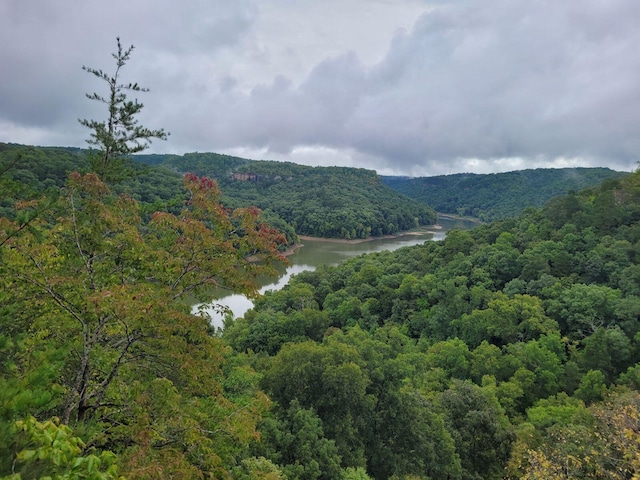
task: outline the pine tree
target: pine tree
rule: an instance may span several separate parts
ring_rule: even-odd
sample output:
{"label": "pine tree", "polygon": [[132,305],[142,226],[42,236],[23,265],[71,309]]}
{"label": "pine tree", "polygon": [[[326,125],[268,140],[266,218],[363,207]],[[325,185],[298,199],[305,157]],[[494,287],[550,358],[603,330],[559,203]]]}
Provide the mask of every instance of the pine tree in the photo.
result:
{"label": "pine tree", "polygon": [[83,66],[84,70],[107,83],[109,91],[108,95],[104,96],[98,93],[86,94],[87,98],[100,102],[106,105],[108,109],[108,118],[104,121],[78,119],[81,124],[92,130],[87,143],[97,147],[98,151],[91,156],[90,161],[92,171],[97,174],[105,181],[111,182],[119,180],[131,173],[125,167],[128,155],[140,152],[146,149],[154,138],[166,140],[169,134],[162,129],[153,130],[138,124],[136,117],[144,107],[137,99],[129,100],[126,91],[139,92],[148,92],[148,88],[144,88],[135,83],[121,83],[121,71],[131,57],[134,46],[123,48],[119,38],[117,38],[117,53],[112,54],[116,62],[116,69],[112,76],[102,70]]}

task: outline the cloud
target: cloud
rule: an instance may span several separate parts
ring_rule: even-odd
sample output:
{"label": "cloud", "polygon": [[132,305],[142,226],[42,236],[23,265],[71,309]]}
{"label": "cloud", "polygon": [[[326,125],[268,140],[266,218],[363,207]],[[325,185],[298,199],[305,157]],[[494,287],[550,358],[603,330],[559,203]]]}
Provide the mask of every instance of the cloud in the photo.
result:
{"label": "cloud", "polygon": [[[71,130],[67,138],[75,144],[80,131],[75,124],[77,118],[102,115],[99,106],[86,101],[83,92],[104,91],[97,80],[80,69],[84,65],[112,72],[114,62],[109,53],[116,51],[116,37],[121,37],[124,48],[134,43],[136,47],[131,60],[122,73],[124,78],[138,82],[142,85],[170,86],[169,95],[176,86],[170,82],[177,79],[184,85],[192,84],[186,68],[191,68],[197,76],[207,66],[203,59],[212,58],[222,50],[241,41],[258,14],[254,2],[246,0],[227,2],[223,0],[184,0],[178,4],[168,0],[148,0],[103,2],[76,0],[62,0],[55,2],[23,2],[19,0],[7,0],[0,4],[0,41],[6,47],[0,50],[0,120],[13,126],[11,130],[43,128]],[[60,133],[48,132],[42,138],[65,138]]]}
{"label": "cloud", "polygon": [[556,165],[601,165],[627,170],[634,167],[640,147],[640,57],[635,53],[640,41],[640,4],[635,0],[532,1],[494,0],[420,1],[351,0],[319,2],[286,0],[236,1],[211,0],[109,2],[62,0],[54,4],[7,0],[0,4],[0,41],[13,47],[0,50],[0,118],[0,141],[19,141],[20,137],[80,146],[85,136],[75,118],[98,118],[105,113],[81,95],[100,88],[96,81],[80,69],[81,65],[109,69],[116,34],[137,47],[124,76],[152,90],[139,98],[146,105],[140,121],[152,128],[163,127],[171,132],[170,142],[154,144],[155,152],[213,151],[254,153],[262,158],[368,167],[387,173],[427,175],[463,171],[492,171]]}
{"label": "cloud", "polygon": [[[231,103],[226,103],[221,123],[212,118],[211,134],[224,148],[238,143],[279,154],[305,146],[355,150],[375,163],[371,167],[441,172],[484,163],[492,168],[514,164],[535,166],[552,164],[555,159],[580,159],[585,166],[599,162],[624,169],[633,164],[640,147],[640,136],[634,133],[640,123],[640,58],[634,53],[640,40],[640,3],[622,0],[577,2],[488,0],[481,2],[445,2],[419,19],[411,31],[397,34],[384,58],[377,64],[365,66],[353,52],[323,60],[298,86],[279,76],[271,84],[256,86],[248,95],[237,92]],[[212,100],[223,104],[230,100],[226,97]]]}

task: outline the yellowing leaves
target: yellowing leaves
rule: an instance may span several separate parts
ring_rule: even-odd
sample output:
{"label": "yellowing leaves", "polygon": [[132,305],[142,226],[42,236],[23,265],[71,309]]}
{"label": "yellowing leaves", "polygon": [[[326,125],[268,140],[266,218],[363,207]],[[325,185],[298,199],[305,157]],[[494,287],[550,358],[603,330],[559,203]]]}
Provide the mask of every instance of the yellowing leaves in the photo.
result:
{"label": "yellowing leaves", "polygon": [[[15,356],[12,382],[24,392],[37,391],[41,400],[20,401],[29,414],[38,405],[45,415],[54,413],[62,419],[42,426],[42,442],[56,442],[49,432],[72,439],[66,425],[78,425],[88,443],[105,453],[113,446],[125,474],[135,478],[229,478],[235,455],[257,436],[257,424],[270,403],[248,374],[228,392],[224,385],[228,349],[220,339],[212,336],[207,320],[190,314],[186,304],[178,300],[182,295],[203,293],[213,285],[249,293],[256,292],[255,275],[271,271],[271,262],[281,259],[276,249],[281,236],[258,222],[258,211],[249,209],[230,214],[218,203],[219,193],[213,181],[189,176],[184,184],[192,196],[180,215],[159,212],[148,225],[141,220],[137,203],[129,197],[115,197],[95,175],[72,175],[50,223],[33,224],[38,230],[22,230],[3,245],[1,280],[6,303],[14,304],[18,323],[30,333]],[[19,447],[26,452],[19,458],[26,463],[45,460],[75,468],[103,473],[110,468],[100,456],[61,456],[54,451]],[[246,261],[249,254],[261,255],[261,264]]]}

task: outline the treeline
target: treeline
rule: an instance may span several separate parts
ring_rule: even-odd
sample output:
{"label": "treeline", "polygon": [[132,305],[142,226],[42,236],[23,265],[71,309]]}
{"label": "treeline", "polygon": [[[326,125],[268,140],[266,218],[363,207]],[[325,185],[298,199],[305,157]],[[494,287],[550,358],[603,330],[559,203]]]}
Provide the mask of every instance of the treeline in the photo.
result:
{"label": "treeline", "polygon": [[250,453],[272,460],[290,478],[337,478],[337,467],[365,470],[371,478],[531,479],[562,478],[632,478],[640,473],[637,453],[640,443],[640,172],[579,193],[553,199],[542,209],[528,209],[519,217],[477,227],[470,231],[451,230],[444,241],[364,256],[295,276],[284,290],[267,293],[243,319],[228,321],[222,338],[247,359],[261,376],[260,387],[277,403],[259,427],[262,439],[251,444]]}
{"label": "treeline", "polygon": [[298,234],[330,238],[354,239],[391,234],[436,222],[436,215],[432,209],[406,197],[385,186],[377,174],[370,170],[341,167],[309,167],[288,162],[256,161],[212,153],[192,153],[181,156],[168,156],[161,164],[181,172],[193,172],[199,175],[206,175],[216,179],[224,192],[223,202],[236,206],[255,205],[267,212],[271,212],[290,224]]}
{"label": "treeline", "polygon": [[[76,171],[89,171],[89,150],[69,147],[37,147],[14,144],[0,143],[0,171],[3,181],[3,194],[0,200],[0,216],[11,217],[14,213],[15,200],[24,200],[36,198],[47,192],[51,193],[60,189],[66,184],[69,173]],[[128,174],[126,178],[112,187],[116,193],[124,193],[141,202],[150,211],[174,208],[181,205],[184,195],[181,175],[164,168],[152,167],[136,162],[129,162],[126,167]]]}
{"label": "treeline", "polygon": [[[263,217],[273,226],[285,233],[289,244],[295,243],[298,235],[352,239],[391,234],[435,223],[436,215],[432,209],[404,196],[385,186],[375,172],[370,170],[338,167],[309,167],[290,163],[258,161],[211,153],[194,153],[183,155],[136,155],[126,166],[128,172],[123,180],[112,186],[113,192],[127,194],[141,203],[145,211],[152,212],[158,210],[178,211],[184,199],[181,176],[187,172],[215,179],[222,189],[221,202],[229,208],[256,206],[263,210]],[[69,171],[88,171],[87,150],[71,148],[33,147],[0,143],[0,167],[7,166],[5,176],[12,184],[0,203],[0,214],[11,217],[14,201],[33,197],[48,189],[58,189],[64,185]]]}
{"label": "treeline", "polygon": [[383,177],[383,182],[395,190],[434,208],[438,212],[464,216],[471,216],[484,221],[489,221],[514,217],[518,215],[528,207],[541,207],[552,197],[594,186],[609,178],[619,178],[627,174],[604,168],[562,168],[560,169],[532,169],[493,174],[460,174],[413,178],[387,176]]}
{"label": "treeline", "polygon": [[[464,231],[452,230],[443,241],[350,259],[337,266],[299,274],[281,291],[266,294],[243,319],[229,320],[221,336],[204,318],[191,314],[188,303],[205,299],[213,286],[255,295],[257,278],[282,259],[276,250],[283,236],[262,222],[255,207],[230,210],[220,205],[221,193],[214,181],[191,174],[184,177],[179,210],[148,213],[132,195],[118,195],[94,174],[71,173],[63,188],[51,194],[34,191],[32,198],[15,203],[11,218],[0,217],[0,439],[0,476],[11,478],[114,478],[359,479],[461,479],[632,478],[640,474],[640,222],[640,172],[582,192],[552,199],[543,209],[527,209],[521,216]],[[26,185],[5,173],[0,178],[3,193]],[[244,171],[239,174],[270,175],[268,163],[263,171]],[[255,255],[265,262],[247,261]]]}

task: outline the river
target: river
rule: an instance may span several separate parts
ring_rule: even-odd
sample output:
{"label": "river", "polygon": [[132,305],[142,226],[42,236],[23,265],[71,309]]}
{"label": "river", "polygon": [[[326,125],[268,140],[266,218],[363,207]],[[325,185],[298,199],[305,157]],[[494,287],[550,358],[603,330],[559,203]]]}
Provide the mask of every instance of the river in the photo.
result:
{"label": "river", "polygon": [[[447,230],[455,228],[469,229],[477,225],[477,222],[445,217],[440,217],[438,228],[413,232],[391,238],[382,238],[358,242],[342,242],[329,239],[305,239],[300,242],[304,244],[288,257],[289,263],[288,267],[281,266],[278,278],[264,278],[259,280],[261,294],[269,290],[279,290],[287,284],[292,276],[303,271],[312,270],[321,264],[335,265],[346,259],[363,254],[387,250],[392,251],[402,247],[417,245],[429,241],[438,241],[444,238]],[[213,325],[218,328],[222,327],[224,317],[216,306],[223,306],[233,312],[234,318],[241,317],[253,306],[252,301],[243,295],[222,293],[214,297],[211,303],[194,305],[193,309],[194,313],[200,311],[210,316]]]}

